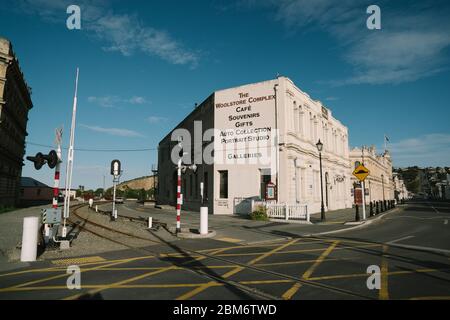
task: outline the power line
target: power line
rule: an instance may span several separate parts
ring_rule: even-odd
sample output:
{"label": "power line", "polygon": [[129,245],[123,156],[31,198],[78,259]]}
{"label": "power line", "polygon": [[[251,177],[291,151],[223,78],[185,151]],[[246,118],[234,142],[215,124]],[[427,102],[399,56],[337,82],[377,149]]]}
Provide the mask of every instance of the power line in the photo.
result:
{"label": "power line", "polygon": [[[99,149],[79,148],[75,148],[73,149],[77,151],[92,152],[139,152],[152,151],[156,151],[159,149],[157,148],[151,148],[131,149]],[[42,144],[31,142],[26,142],[27,145],[40,146],[40,147],[53,148],[53,146]],[[66,150],[69,148],[65,147],[61,148]]]}
{"label": "power line", "polygon": [[[88,152],[135,152],[160,151],[165,150],[173,148],[173,146],[167,145],[165,146],[161,146],[158,148],[150,148],[128,149],[101,149],[79,148],[74,148],[75,151]],[[248,146],[239,148],[223,149],[215,149],[214,151],[218,152],[223,151],[237,151],[253,149],[262,149],[275,148],[275,145],[268,145],[266,146],[255,146],[257,147]],[[27,145],[31,145],[36,146],[48,148],[52,149],[54,146],[42,144],[31,142],[26,142]],[[67,150],[67,147],[61,147],[62,149]],[[196,145],[194,143],[191,147]]]}

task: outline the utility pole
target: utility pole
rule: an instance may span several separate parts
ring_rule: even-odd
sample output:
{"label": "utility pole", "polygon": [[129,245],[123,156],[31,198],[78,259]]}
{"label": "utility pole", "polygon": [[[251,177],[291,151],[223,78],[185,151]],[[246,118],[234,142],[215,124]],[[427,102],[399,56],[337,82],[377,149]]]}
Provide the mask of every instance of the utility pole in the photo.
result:
{"label": "utility pole", "polygon": [[[363,180],[361,184],[362,186],[362,204],[363,220],[366,220],[366,211],[365,190],[365,180]],[[362,146],[362,164],[364,167],[364,146]]]}
{"label": "utility pole", "polygon": [[156,204],[156,175],[158,171],[157,169],[157,165],[152,165],[153,181],[153,198],[155,202],[155,206]]}
{"label": "utility pole", "polygon": [[67,232],[66,221],[69,216],[70,212],[70,195],[72,179],[74,152],[75,127],[76,123],[77,96],[79,70],[77,67],[76,75],[75,88],[75,92],[73,102],[73,107],[71,128],[70,139],[66,172],[65,198],[64,201],[64,217],[62,233],[62,237],[64,238],[67,236]]}
{"label": "utility pole", "polygon": [[177,214],[176,229],[176,233],[180,233],[181,231],[181,205],[182,201],[181,196],[181,168],[183,153],[182,143],[180,139],[178,145],[180,149],[180,156],[177,165],[177,199],[176,210]]}

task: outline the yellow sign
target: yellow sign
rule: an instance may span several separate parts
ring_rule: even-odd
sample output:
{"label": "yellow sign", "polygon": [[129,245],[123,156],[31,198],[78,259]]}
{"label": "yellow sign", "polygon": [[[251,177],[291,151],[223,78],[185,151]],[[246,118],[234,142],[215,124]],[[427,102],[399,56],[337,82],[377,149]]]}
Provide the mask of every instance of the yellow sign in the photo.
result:
{"label": "yellow sign", "polygon": [[353,175],[361,182],[365,180],[366,178],[370,173],[370,172],[365,166],[361,165],[360,165],[353,171]]}

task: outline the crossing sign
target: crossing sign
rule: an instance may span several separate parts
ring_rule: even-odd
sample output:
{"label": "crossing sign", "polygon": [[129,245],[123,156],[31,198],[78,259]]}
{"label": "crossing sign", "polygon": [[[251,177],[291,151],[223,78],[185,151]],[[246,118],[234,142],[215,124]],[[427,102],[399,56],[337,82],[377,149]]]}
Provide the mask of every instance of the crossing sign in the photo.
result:
{"label": "crossing sign", "polygon": [[365,166],[361,165],[360,165],[353,171],[353,175],[361,182],[365,180],[366,178],[370,173],[370,172]]}

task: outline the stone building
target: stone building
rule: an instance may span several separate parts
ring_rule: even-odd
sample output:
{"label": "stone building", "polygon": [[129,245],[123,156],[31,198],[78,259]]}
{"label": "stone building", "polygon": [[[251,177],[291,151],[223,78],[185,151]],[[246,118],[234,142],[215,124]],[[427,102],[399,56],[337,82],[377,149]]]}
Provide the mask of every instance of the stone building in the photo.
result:
{"label": "stone building", "polygon": [[[365,182],[365,186],[366,204],[372,201],[387,200],[394,200],[394,186],[391,155],[387,150],[381,154],[377,154],[374,146],[371,147],[355,148],[350,151],[350,161],[353,169],[361,163],[369,169],[370,173]],[[354,201],[354,194],[356,193],[358,199],[361,192],[361,186],[355,177],[352,176],[352,187],[355,183],[357,184],[351,193]]]}
{"label": "stone building", "polygon": [[[197,171],[187,170],[182,176],[183,209],[198,210],[201,203],[201,186],[203,182],[203,199],[210,212],[221,214],[249,213],[249,199],[257,200],[265,198],[268,185],[275,185],[274,201],[286,204],[303,204],[307,206],[310,213],[319,212],[321,204],[319,154],[316,144],[320,138],[325,148],[322,153],[324,198],[325,210],[330,210],[351,207],[350,186],[350,169],[348,139],[348,129],[333,116],[330,110],[301,90],[287,77],[278,77],[277,79],[250,84],[214,92],[202,103],[198,106],[170,133],[160,142],[158,163],[159,194],[158,203],[175,205],[176,201],[176,183],[177,179],[174,160],[171,155],[173,148],[177,143],[177,133],[184,130],[185,136],[197,137],[190,143],[183,137],[183,151],[188,153],[183,159],[184,163],[195,160]],[[213,161],[205,163],[210,153]]]}
{"label": "stone building", "polygon": [[33,106],[31,99],[31,90],[28,86],[20,69],[18,60],[14,53],[11,43],[4,38],[0,38],[0,206],[13,206],[18,204],[20,187],[20,179],[24,163],[23,159],[25,152],[25,137],[28,135],[26,130],[28,118],[28,112]]}

